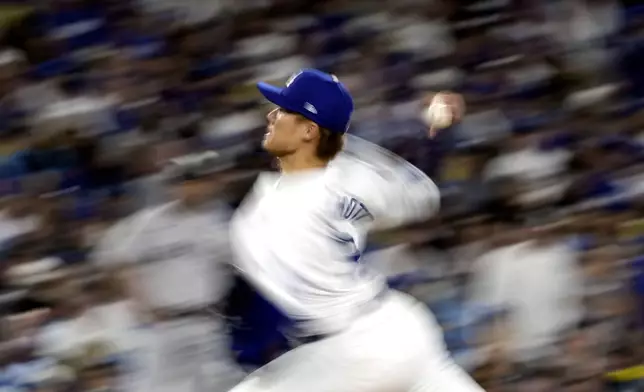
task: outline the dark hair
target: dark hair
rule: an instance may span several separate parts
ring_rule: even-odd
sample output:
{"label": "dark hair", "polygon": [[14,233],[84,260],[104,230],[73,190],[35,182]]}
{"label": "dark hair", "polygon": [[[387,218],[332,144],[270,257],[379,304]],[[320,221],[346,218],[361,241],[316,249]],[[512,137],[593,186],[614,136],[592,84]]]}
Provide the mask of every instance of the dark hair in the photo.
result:
{"label": "dark hair", "polygon": [[344,144],[344,135],[340,133],[330,131],[324,128],[320,128],[320,139],[316,150],[316,154],[318,158],[325,160],[330,160],[334,158],[342,149]]}
{"label": "dark hair", "polygon": [[[316,156],[320,159],[328,161],[332,159],[342,150],[344,143],[344,135],[341,133],[331,131],[318,125],[320,135],[319,142],[316,149]],[[312,121],[299,113],[287,110],[282,108],[281,110],[290,114],[296,115],[299,120],[304,121]]]}

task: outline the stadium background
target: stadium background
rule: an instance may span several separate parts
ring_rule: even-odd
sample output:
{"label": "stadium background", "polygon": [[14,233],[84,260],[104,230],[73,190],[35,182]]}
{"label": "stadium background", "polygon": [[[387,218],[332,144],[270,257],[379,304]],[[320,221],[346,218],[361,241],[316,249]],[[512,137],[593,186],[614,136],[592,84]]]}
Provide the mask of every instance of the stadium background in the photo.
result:
{"label": "stadium background", "polygon": [[[446,341],[457,359],[490,391],[516,389],[588,391],[641,389],[644,310],[644,260],[642,256],[642,219],[644,119],[644,11],[637,1],[596,0],[400,1],[196,0],[98,0],[0,1],[0,164],[2,280],[1,387],[11,391],[56,386],[89,390],[92,378],[109,384],[123,376],[126,353],[110,341],[116,333],[126,336],[131,325],[105,323],[102,350],[78,337],[79,354],[72,358],[47,346],[40,337],[54,317],[73,323],[95,311],[128,301],[88,260],[92,247],[110,225],[136,210],[166,200],[157,170],[168,158],[203,148],[215,148],[232,162],[226,196],[234,207],[257,171],[272,165],[258,147],[263,131],[263,104],[252,85],[257,79],[280,82],[302,67],[318,67],[335,73],[349,86],[359,106],[351,131],[390,148],[433,176],[443,190],[443,210],[435,220],[377,236],[365,257],[388,272],[391,284],[414,294],[430,305],[446,330]],[[235,331],[246,362],[263,361],[284,345],[271,329],[248,333],[250,327],[279,316],[240,285],[231,306],[248,324]],[[425,90],[451,89],[465,94],[469,112],[462,123],[428,142],[416,117],[418,95]],[[72,314],[60,311],[71,306],[69,291],[86,303]]]}

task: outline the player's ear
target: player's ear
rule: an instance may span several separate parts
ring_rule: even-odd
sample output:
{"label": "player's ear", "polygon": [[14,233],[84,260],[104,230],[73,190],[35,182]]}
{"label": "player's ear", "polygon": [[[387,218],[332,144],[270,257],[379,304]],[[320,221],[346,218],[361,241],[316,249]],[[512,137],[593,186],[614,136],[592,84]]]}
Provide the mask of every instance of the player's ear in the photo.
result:
{"label": "player's ear", "polygon": [[307,121],[304,126],[305,126],[304,133],[304,140],[308,142],[312,141],[318,138],[319,138],[320,129],[318,125],[312,122],[308,121]]}

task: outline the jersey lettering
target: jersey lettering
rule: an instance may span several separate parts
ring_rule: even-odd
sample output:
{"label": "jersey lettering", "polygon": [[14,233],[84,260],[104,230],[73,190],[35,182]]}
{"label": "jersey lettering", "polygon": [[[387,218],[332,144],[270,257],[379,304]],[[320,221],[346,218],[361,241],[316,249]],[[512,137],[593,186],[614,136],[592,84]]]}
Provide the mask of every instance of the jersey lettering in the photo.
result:
{"label": "jersey lettering", "polygon": [[346,220],[353,221],[358,221],[366,218],[373,219],[372,215],[363,203],[360,202],[354,198],[348,197],[343,197],[340,203],[340,213],[342,218]]}

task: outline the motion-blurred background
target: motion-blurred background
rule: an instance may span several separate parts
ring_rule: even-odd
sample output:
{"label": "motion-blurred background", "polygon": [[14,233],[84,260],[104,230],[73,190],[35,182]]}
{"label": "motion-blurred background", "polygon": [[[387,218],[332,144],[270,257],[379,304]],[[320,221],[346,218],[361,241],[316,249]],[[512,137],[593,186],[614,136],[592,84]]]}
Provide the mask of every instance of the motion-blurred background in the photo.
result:
{"label": "motion-blurred background", "polygon": [[[43,390],[115,390],[129,371],[127,358],[139,323],[118,283],[90,262],[92,248],[112,224],[135,211],[167,200],[157,171],[167,159],[202,149],[215,149],[230,161],[226,198],[234,207],[258,170],[271,168],[271,161],[259,150],[266,110],[253,85],[258,80],[281,82],[301,68],[314,67],[335,73],[351,89],[358,106],[351,132],[388,147],[430,174],[443,190],[442,215],[429,222],[377,236],[365,258],[389,274],[391,284],[416,295],[432,308],[446,330],[446,340],[456,359],[489,391],[642,391],[644,347],[644,165],[644,9],[638,1],[596,0],[131,0],[1,0],[0,5],[0,194],[0,307],[0,388],[4,391]],[[464,122],[428,142],[417,118],[418,98],[425,91],[447,89],[463,93],[469,106]]]}

